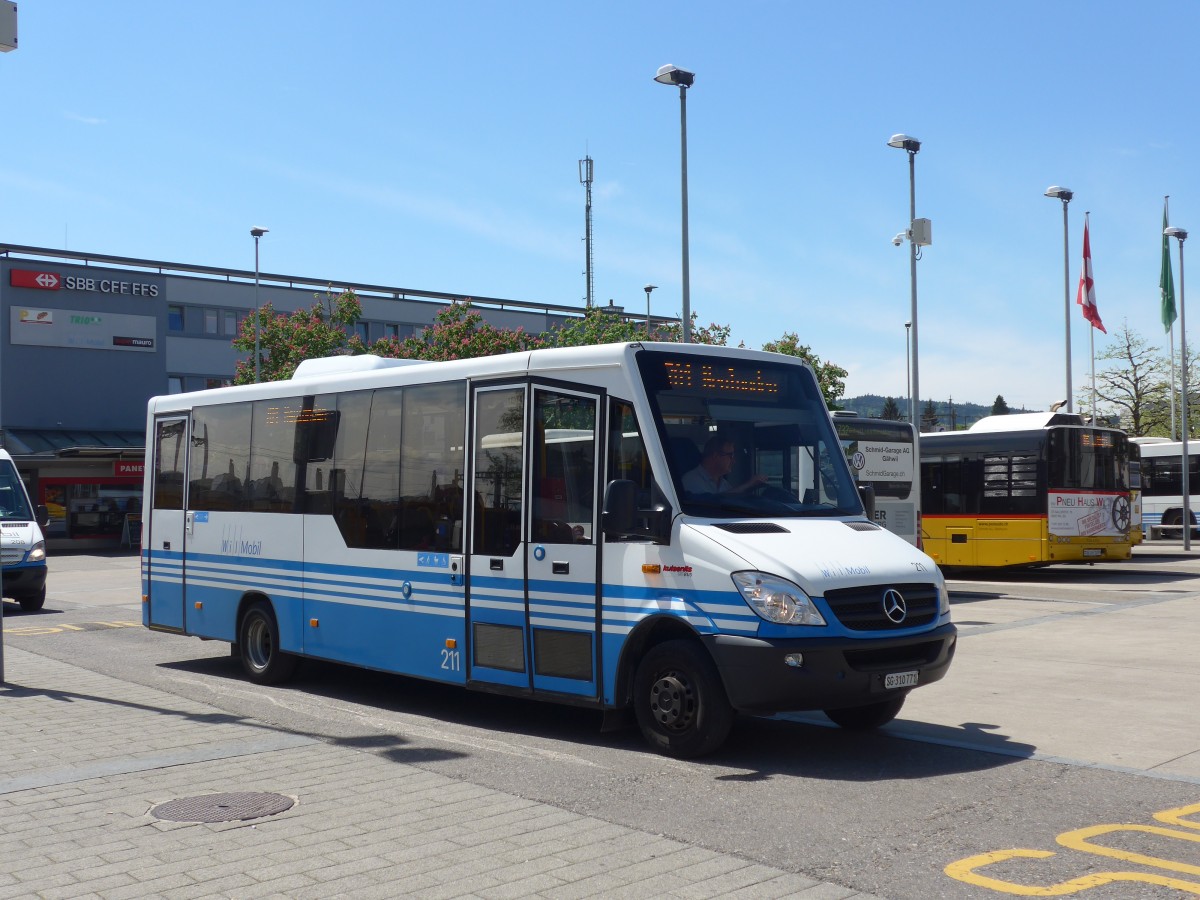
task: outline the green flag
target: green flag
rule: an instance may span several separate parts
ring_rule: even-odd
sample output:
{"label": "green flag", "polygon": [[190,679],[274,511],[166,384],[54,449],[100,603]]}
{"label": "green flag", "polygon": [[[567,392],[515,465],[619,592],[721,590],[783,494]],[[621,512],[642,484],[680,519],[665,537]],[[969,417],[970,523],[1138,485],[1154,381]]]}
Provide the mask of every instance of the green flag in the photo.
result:
{"label": "green flag", "polygon": [[1165,332],[1169,332],[1177,316],[1173,286],[1173,281],[1170,257],[1169,238],[1165,233],[1168,223],[1167,209],[1164,203],[1162,246],[1162,258],[1160,280],[1161,310],[1161,317]]}

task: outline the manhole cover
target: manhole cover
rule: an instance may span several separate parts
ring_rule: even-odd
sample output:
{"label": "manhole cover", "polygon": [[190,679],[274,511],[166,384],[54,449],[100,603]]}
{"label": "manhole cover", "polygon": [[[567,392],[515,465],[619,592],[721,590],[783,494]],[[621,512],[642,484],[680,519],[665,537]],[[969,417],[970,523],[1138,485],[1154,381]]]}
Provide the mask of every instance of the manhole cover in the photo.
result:
{"label": "manhole cover", "polygon": [[170,821],[210,823],[247,820],[279,814],[291,808],[295,804],[291,798],[274,793],[252,792],[235,792],[214,794],[169,801],[155,806],[150,813],[157,818]]}

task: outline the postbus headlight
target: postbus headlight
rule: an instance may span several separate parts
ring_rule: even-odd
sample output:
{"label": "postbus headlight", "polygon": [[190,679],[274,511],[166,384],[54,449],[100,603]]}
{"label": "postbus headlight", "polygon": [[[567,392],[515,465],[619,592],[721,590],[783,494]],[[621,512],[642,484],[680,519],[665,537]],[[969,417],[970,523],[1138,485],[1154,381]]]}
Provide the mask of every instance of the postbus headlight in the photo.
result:
{"label": "postbus headlight", "polygon": [[38,562],[43,561],[46,557],[44,540],[34,544],[28,554],[27,559],[30,562]]}
{"label": "postbus headlight", "polygon": [[738,590],[755,612],[766,621],[784,624],[825,626],[826,622],[805,592],[795,584],[777,576],[755,571],[732,572],[732,578]]}

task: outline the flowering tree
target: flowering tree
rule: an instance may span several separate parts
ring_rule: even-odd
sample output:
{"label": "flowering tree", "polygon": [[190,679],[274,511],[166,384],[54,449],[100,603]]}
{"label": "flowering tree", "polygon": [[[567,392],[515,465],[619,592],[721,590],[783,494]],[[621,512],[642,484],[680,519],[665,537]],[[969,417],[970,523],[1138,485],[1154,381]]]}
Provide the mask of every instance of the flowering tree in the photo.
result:
{"label": "flowering tree", "polygon": [[345,291],[336,297],[330,291],[322,299],[319,295],[313,305],[288,314],[276,313],[269,301],[243,319],[238,334],[231,343],[235,349],[248,353],[251,357],[236,364],[234,384],[250,384],[255,382],[255,329],[257,320],[259,352],[259,381],[272,381],[290,378],[301,361],[342,353],[359,354],[366,351],[361,339],[348,331],[362,314],[361,303],[352,291]]}
{"label": "flowering tree", "polygon": [[469,301],[453,304],[438,311],[434,323],[421,334],[408,337],[401,341],[391,338],[384,339],[371,345],[367,351],[385,357],[440,361],[486,356],[533,349],[544,345],[544,339],[520,329],[497,328],[488,323],[478,311],[472,308]]}
{"label": "flowering tree", "polygon": [[830,362],[824,362],[814,353],[808,345],[801,345],[797,334],[793,332],[785,332],[779,340],[768,342],[761,348],[766,351],[776,352],[801,358],[810,364],[814,371],[826,402],[832,408],[837,408],[838,401],[844,395],[845,389],[844,379],[848,376],[847,370]]}

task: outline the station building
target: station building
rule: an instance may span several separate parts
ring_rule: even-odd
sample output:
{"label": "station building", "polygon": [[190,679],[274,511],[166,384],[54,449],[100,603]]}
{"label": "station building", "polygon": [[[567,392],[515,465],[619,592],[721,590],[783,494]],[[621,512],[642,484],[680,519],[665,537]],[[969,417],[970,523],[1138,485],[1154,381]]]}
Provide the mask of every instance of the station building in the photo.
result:
{"label": "station building", "polygon": [[[285,313],[314,304],[314,296],[352,288],[362,301],[363,315],[356,327],[364,341],[418,334],[450,302],[468,299],[458,294],[265,273],[256,272],[0,243],[0,444],[13,456],[35,503],[45,504],[51,515],[46,538],[50,550],[135,546],[141,509],[146,406],[150,396],[230,385],[241,354],[230,346],[242,319],[260,303]],[[469,300],[491,325],[540,333],[584,313],[581,307],[473,296]]]}

